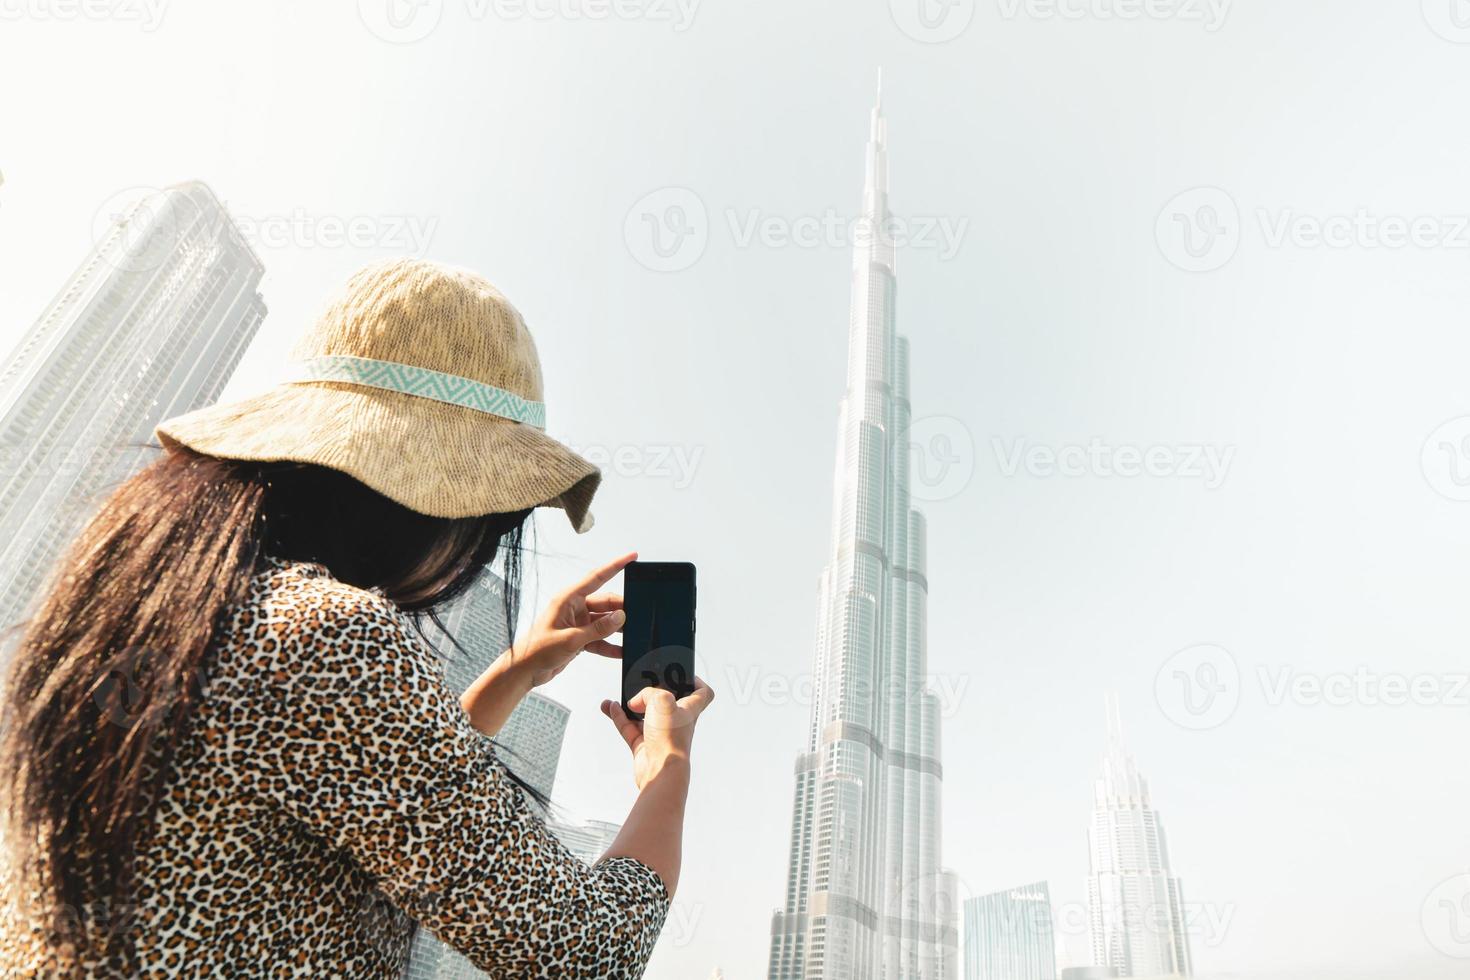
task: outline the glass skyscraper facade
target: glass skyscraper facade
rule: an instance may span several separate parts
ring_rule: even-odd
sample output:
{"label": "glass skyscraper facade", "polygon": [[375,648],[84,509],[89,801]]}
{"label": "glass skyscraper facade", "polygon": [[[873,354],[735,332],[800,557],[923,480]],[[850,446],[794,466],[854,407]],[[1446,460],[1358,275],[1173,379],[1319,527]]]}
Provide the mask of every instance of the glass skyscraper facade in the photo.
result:
{"label": "glass skyscraper facade", "polygon": [[145,448],[158,421],[215,402],[267,312],[258,288],[264,269],[213,192],[197,181],[142,195],[112,216],[88,256],[0,366],[0,626],[11,627],[28,615],[53,565],[107,495],[158,453]]}
{"label": "glass skyscraper facade", "polygon": [[591,820],[579,823],[566,821],[553,821],[552,828],[562,842],[574,853],[589,863],[595,863],[613,842],[622,828],[620,823],[596,820]]}
{"label": "glass skyscraper facade", "polygon": [[784,905],[773,915],[768,972],[770,980],[938,980],[956,975],[958,946],[950,880],[941,868],[939,711],[937,699],[926,687],[925,520],[909,505],[909,344],[895,333],[896,279],[888,195],[886,128],[880,97],[871,115],[863,205],[854,257],[846,391],[841,407],[835,476],[832,554],[819,583],[815,695],[806,751],[798,757]]}
{"label": "glass skyscraper facade", "polygon": [[1050,895],[1047,882],[1040,882],[967,900],[963,908],[964,930],[964,961],[963,980],[1056,980],[1055,939]]}
{"label": "glass skyscraper facade", "polygon": [[[495,738],[502,756],[515,773],[548,798],[552,795],[563,741],[570,713],[569,709],[552,699],[531,691],[518,706]],[[545,808],[533,799],[532,806],[545,816]]]}
{"label": "glass skyscraper facade", "polygon": [[1119,711],[1116,699],[1108,698],[1108,745],[1100,777],[1095,781],[1093,809],[1089,831],[1091,871],[1088,880],[1089,920],[1094,963],[1114,969],[1119,977],[1189,977],[1192,969],[1181,883],[1172,873],[1162,822],[1152,806],[1148,784],[1123,746]]}
{"label": "glass skyscraper facade", "polygon": [[[424,623],[427,634],[443,655],[446,686],[459,695],[509,646],[505,580],[488,570],[440,616],[447,632],[455,638],[463,652],[429,622]],[[523,699],[494,738],[501,758],[514,772],[546,797],[551,798],[570,711],[564,705],[533,691]],[[485,974],[422,927],[416,934],[407,975],[412,980],[483,980]],[[551,818],[545,807],[528,795],[528,802],[569,850],[590,864],[598,859],[622,828],[620,824],[602,821],[575,822]]]}
{"label": "glass skyscraper facade", "polygon": [[[487,569],[478,579],[441,617],[448,632],[464,649],[462,653],[429,623],[425,628],[445,657],[445,678],[447,686],[459,695],[509,646],[505,582]],[[495,738],[501,757],[515,773],[548,798],[552,794],[563,740],[570,711],[565,706],[533,691],[521,702]],[[532,805],[544,816],[546,810],[533,800]]]}

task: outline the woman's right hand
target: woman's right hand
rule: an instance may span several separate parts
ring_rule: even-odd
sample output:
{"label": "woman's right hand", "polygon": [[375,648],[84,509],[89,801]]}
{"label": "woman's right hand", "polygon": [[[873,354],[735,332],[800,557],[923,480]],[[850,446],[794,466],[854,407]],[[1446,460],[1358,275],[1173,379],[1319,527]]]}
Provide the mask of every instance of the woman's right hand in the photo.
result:
{"label": "woman's right hand", "polygon": [[628,702],[631,709],[644,715],[642,722],[631,719],[616,700],[603,701],[602,712],[611,718],[633,755],[635,782],[640,791],[656,776],[670,766],[687,766],[695,727],[700,715],[714,699],[714,691],[701,678],[695,677],[695,691],[677,700],[671,691],[647,686]]}

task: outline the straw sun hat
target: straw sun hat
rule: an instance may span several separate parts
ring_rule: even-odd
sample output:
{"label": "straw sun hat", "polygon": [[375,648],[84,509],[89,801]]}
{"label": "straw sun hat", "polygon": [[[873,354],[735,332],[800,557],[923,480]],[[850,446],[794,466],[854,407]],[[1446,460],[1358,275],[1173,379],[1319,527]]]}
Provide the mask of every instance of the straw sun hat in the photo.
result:
{"label": "straw sun hat", "polygon": [[373,264],[357,272],[291,351],[286,379],[261,395],[210,406],[160,422],[154,434],[167,449],[179,444],[209,456],[258,461],[290,460],[317,464],[347,473],[405,507],[430,516],[458,518],[547,506],[563,508],[579,534],[593,526],[589,506],[601,478],[600,470],[546,433],[542,378],[537,350],[520,314],[492,284],[467,271],[420,260],[399,259]]}

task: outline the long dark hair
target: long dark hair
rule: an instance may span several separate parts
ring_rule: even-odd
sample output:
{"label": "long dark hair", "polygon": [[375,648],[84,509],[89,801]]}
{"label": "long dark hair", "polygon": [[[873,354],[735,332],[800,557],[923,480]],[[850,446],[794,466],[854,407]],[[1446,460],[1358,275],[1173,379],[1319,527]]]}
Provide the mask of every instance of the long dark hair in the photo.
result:
{"label": "long dark hair", "polygon": [[[199,700],[213,643],[229,609],[245,600],[250,579],[266,556],[321,563],[340,582],[381,592],[408,614],[427,642],[421,621],[427,617],[458,647],[435,610],[464,593],[499,556],[511,637],[520,590],[522,535],[529,511],[456,519],[436,518],[413,512],[344,473],[307,463],[227,461],[175,448],[114,489],[55,567],[9,665],[6,710],[0,725],[0,805],[18,879],[38,900],[50,950],[65,970],[85,954],[126,953],[132,944],[114,918],[128,900],[134,851],[150,820],[175,749]],[[93,908],[112,921],[93,921]]]}

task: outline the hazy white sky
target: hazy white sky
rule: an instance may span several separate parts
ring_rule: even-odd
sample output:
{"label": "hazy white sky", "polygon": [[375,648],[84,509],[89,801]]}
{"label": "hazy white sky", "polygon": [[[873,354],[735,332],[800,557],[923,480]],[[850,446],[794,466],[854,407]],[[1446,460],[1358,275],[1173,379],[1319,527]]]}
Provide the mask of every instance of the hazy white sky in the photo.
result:
{"label": "hazy white sky", "polygon": [[[368,260],[407,252],[478,269],[525,312],[542,349],[552,432],[589,452],[622,450],[596,505],[597,529],[577,538],[554,512],[540,519],[542,593],[591,563],[628,549],[700,565],[702,671],[720,693],[700,732],[684,881],[650,978],[763,977],[769,917],[783,892],[793,761],[805,738],[816,578],[826,557],[837,404],[843,383],[849,256],[841,223],[858,211],[866,122],[879,64],[885,68],[895,210],[916,220],[900,259],[899,328],[912,339],[914,407],[955,467],[930,482],[930,660],[955,709],[945,721],[945,857],[971,895],[1046,878],[1064,912],[1083,900],[1090,784],[1103,743],[1103,692],[1119,692],[1128,740],[1153,787],[1187,900],[1200,916],[1192,939],[1198,973],[1218,977],[1460,977],[1470,954],[1465,596],[1470,417],[1470,235],[1467,184],[1470,15],[1449,1],[1214,0],[961,0],[920,10],[917,1],[621,0],[615,9],[566,0],[220,4],[100,0],[85,13],[60,0],[0,0],[0,339],[13,343],[87,251],[97,216],[130,189],[203,178],[247,226],[266,264],[269,317],[227,397],[266,385],[296,331],[350,272]],[[620,743],[595,705],[616,689],[615,666],[597,661],[566,672],[547,691],[574,708],[557,794],[577,814],[618,818],[633,797]],[[1082,963],[1087,943],[1072,913],[1060,925]]]}

